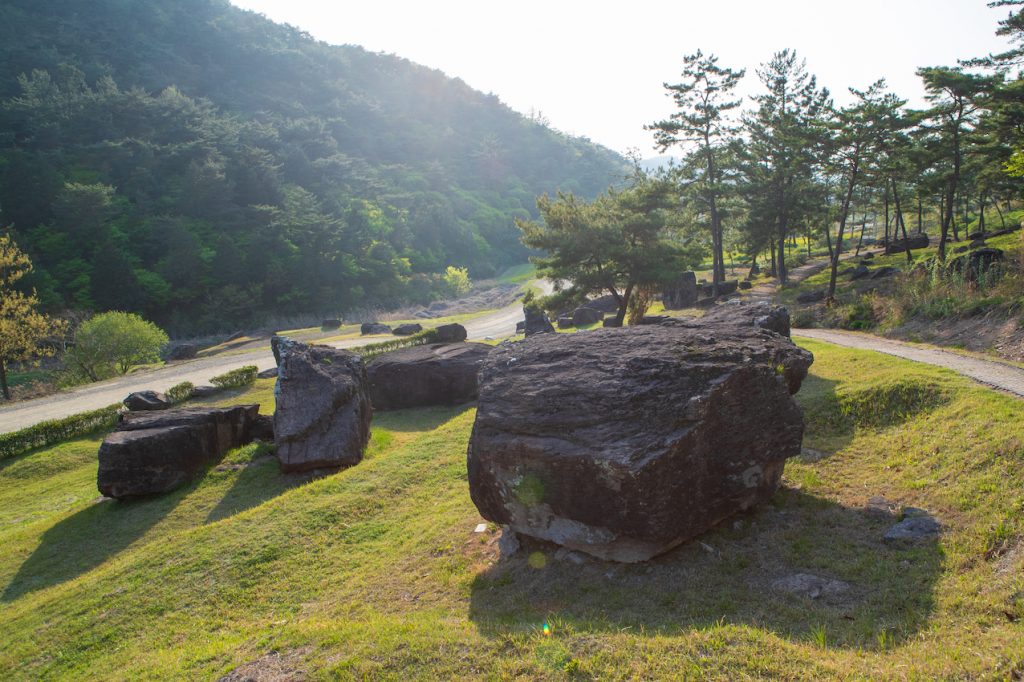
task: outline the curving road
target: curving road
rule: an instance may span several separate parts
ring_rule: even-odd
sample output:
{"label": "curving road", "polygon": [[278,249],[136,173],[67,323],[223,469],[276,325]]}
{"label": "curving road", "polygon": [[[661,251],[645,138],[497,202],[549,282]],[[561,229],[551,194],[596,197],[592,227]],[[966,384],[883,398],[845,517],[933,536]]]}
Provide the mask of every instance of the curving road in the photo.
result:
{"label": "curving road", "polygon": [[[246,365],[256,365],[261,371],[276,366],[269,348],[239,354],[199,359],[170,365],[156,370],[96,383],[41,398],[23,401],[0,407],[0,433],[12,432],[45,420],[56,419],[118,403],[131,392],[145,390],[164,391],[186,380],[196,385],[208,384],[212,377]],[[522,305],[518,301],[505,307],[465,322],[469,339],[505,338],[514,334],[516,323],[523,318]],[[379,341],[389,337],[370,336],[327,344],[337,348],[349,348]],[[551,288],[549,283],[536,281],[534,285],[549,293]]]}

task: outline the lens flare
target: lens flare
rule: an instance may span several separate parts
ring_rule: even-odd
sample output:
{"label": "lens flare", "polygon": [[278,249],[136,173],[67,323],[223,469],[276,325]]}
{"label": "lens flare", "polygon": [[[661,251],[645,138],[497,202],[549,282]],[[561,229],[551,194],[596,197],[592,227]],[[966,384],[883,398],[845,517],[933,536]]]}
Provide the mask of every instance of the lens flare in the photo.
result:
{"label": "lens flare", "polygon": [[551,634],[551,628],[549,624],[550,623],[545,622],[543,625],[543,632],[545,636],[550,636]]}

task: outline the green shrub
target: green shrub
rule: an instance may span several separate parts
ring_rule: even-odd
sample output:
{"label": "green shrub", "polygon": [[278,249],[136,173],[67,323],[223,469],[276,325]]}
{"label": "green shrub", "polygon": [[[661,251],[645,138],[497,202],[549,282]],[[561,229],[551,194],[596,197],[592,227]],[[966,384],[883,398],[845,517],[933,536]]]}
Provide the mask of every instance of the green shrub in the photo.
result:
{"label": "green shrub", "polygon": [[0,435],[0,460],[16,456],[37,448],[51,446],[69,439],[93,433],[113,429],[123,405],[119,403],[101,409],[77,414],[61,419],[44,421],[16,432]]}
{"label": "green shrub", "polygon": [[407,347],[430,344],[437,342],[437,332],[433,329],[428,329],[416,334],[405,337],[401,337],[378,343],[370,344],[352,349],[361,355],[365,362],[381,354],[402,348]]}
{"label": "green shrub", "polygon": [[253,365],[247,365],[214,377],[210,380],[213,385],[219,388],[226,389],[239,388],[251,385],[255,382],[258,372],[258,368]]}
{"label": "green shrub", "polygon": [[169,402],[175,404],[183,402],[191,397],[195,386],[190,382],[186,381],[172,387],[165,392],[165,395]]}
{"label": "green shrub", "polygon": [[94,316],[82,324],[75,332],[74,344],[65,357],[69,363],[79,368],[94,382],[115,372],[126,375],[132,366],[158,361],[160,351],[168,342],[168,335],[154,324],[132,313],[113,311]]}

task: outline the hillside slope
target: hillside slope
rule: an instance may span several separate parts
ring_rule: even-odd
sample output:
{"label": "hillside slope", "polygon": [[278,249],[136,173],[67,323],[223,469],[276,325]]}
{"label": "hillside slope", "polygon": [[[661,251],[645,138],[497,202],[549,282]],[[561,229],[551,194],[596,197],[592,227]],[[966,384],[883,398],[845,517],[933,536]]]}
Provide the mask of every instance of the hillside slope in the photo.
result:
{"label": "hillside slope", "polygon": [[449,264],[468,266],[475,277],[525,258],[512,219],[533,214],[536,195],[561,189],[591,196],[623,178],[625,161],[609,150],[541,126],[458,80],[395,56],[370,53],[356,46],[330,46],[220,0],[98,0],[87,5],[67,0],[7,0],[0,7],[0,207],[0,224],[14,226],[16,237],[38,265],[33,284],[50,308],[138,310],[176,328],[222,328],[258,314],[304,311],[338,312],[368,304],[390,304],[438,293],[438,274]]}

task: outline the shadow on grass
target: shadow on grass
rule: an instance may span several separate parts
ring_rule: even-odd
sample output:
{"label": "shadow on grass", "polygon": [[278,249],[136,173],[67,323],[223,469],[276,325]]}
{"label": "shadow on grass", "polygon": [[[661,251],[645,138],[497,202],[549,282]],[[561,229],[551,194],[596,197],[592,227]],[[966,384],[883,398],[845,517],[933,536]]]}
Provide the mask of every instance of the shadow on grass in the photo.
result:
{"label": "shadow on grass", "polygon": [[[497,637],[534,630],[546,622],[577,632],[630,630],[635,633],[678,635],[724,624],[743,624],[771,631],[788,638],[845,648],[892,646],[922,629],[934,607],[933,591],[943,565],[943,552],[935,540],[904,549],[886,546],[881,539],[895,517],[847,507],[791,489],[782,489],[765,508],[736,517],[701,537],[651,561],[638,564],[619,564],[562,552],[550,545],[531,547],[477,575],[472,586],[469,616],[486,636]],[[842,594],[809,595],[788,593],[776,581],[801,573],[850,584]]]}
{"label": "shadow on grass", "polygon": [[21,566],[4,591],[2,601],[11,602],[28,593],[63,583],[91,570],[125,549],[171,512],[198,483],[194,483],[162,497],[150,499],[119,501],[108,499],[96,502],[57,523],[42,534],[38,547]]}
{"label": "shadow on grass", "polygon": [[249,462],[239,464],[240,472],[231,487],[207,516],[205,523],[213,523],[260,505],[291,489],[316,478],[332,474],[335,470],[323,470],[300,474],[282,474],[279,469],[278,461],[266,447],[259,447]]}
{"label": "shadow on grass", "polygon": [[372,427],[395,432],[424,432],[431,431],[459,416],[465,412],[476,407],[476,401],[458,406],[442,406],[383,411],[374,411]]}

